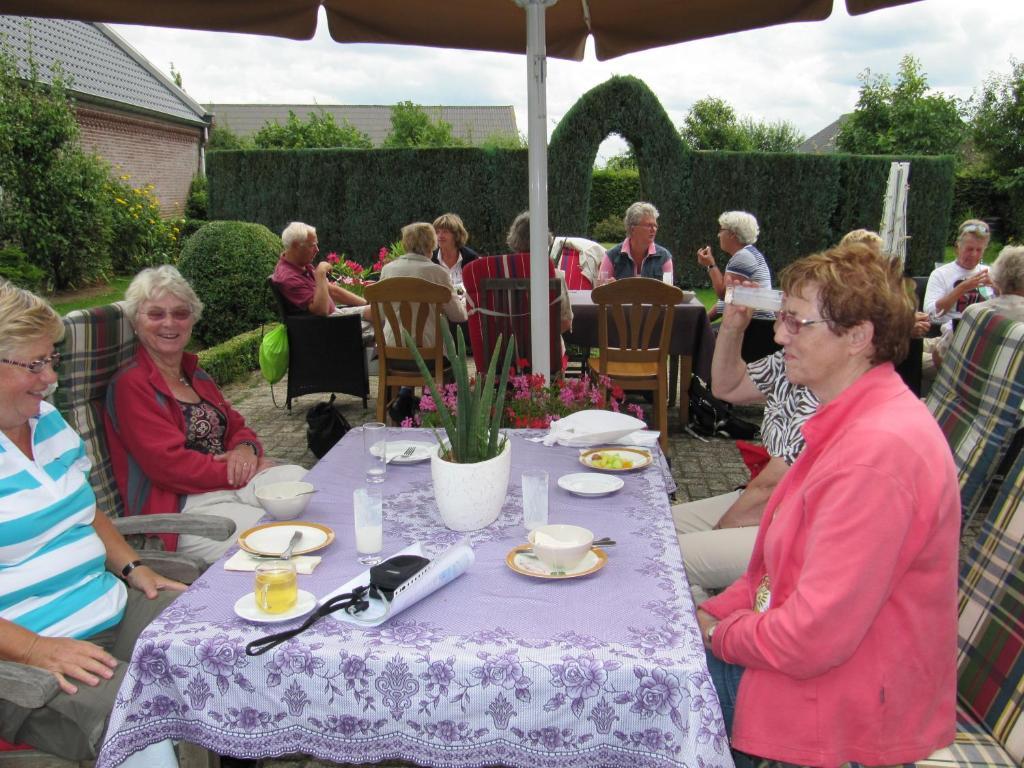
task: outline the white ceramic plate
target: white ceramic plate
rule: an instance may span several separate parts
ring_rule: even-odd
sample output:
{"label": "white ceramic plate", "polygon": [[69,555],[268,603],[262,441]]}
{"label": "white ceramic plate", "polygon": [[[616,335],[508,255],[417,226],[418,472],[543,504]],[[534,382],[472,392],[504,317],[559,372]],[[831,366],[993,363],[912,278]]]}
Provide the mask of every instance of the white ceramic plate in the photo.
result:
{"label": "white ceramic plate", "polygon": [[553,571],[538,559],[531,552],[525,551],[530,549],[529,543],[513,548],[506,557],[506,563],[509,568],[517,573],[534,578],[555,579],[570,579],[589,575],[603,568],[607,561],[607,554],[599,548],[592,548],[575,567],[567,571]]}
{"label": "white ceramic plate", "polygon": [[590,472],[566,474],[558,478],[558,486],[575,495],[586,497],[600,497],[616,492],[624,486],[624,482],[620,477]]}
{"label": "white ceramic plate", "polygon": [[[437,449],[436,443],[406,440],[387,441],[386,450],[389,464],[415,464],[429,459],[432,451]],[[371,447],[371,453],[376,456],[380,455],[379,444]],[[410,446],[414,449],[413,453],[407,457],[403,455]]]}
{"label": "white ceramic plate", "polygon": [[[653,460],[652,454],[646,449],[621,446],[608,446],[582,451],[579,459],[581,463],[589,468],[605,472],[626,472],[638,470],[649,466]],[[618,456],[626,466],[618,467],[611,467],[603,466],[601,457],[609,454]]]}
{"label": "white ceramic plate", "polygon": [[257,623],[276,623],[286,621],[300,617],[310,612],[318,604],[315,597],[310,591],[298,590],[296,605],[291,610],[278,614],[271,614],[261,611],[256,605],[254,593],[250,591],[237,600],[234,606],[235,614],[242,618]]}
{"label": "white ceramic plate", "polygon": [[253,554],[267,556],[276,556],[281,554],[287,546],[295,530],[301,530],[302,538],[297,542],[292,555],[301,555],[321,549],[333,541],[335,533],[326,526],[317,523],[287,522],[282,521],[260,525],[243,532],[238,539],[239,546],[244,550]]}

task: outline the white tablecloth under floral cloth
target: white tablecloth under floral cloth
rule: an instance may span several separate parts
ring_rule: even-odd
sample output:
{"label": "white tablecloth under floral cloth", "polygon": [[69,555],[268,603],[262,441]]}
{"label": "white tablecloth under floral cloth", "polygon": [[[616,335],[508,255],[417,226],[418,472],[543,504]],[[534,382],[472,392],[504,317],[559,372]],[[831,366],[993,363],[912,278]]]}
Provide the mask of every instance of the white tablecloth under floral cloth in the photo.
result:
{"label": "white tablecloth under floral cloth", "polygon": [[[582,470],[576,448],[548,447],[523,439],[538,432],[513,432],[513,467],[507,502],[495,525],[467,535],[477,559],[466,574],[384,625],[370,630],[326,618],[305,633],[259,657],[246,657],[244,646],[261,635],[298,624],[256,626],[234,615],[233,603],[251,588],[252,576],[214,566],[141,635],[113,713],[96,768],[112,768],[144,746],[167,737],[195,742],[221,754],[253,759],[298,752],[352,764],[400,758],[425,765],[584,768],[594,767],[732,766],[719,705],[709,676],[669,511],[663,474],[658,465],[622,475],[626,487],[608,498],[578,498],[556,486],[558,476]],[[550,521],[577,523],[616,540],[603,569],[587,577],[560,581],[534,579],[512,572],[504,562],[509,549],[523,541],[520,473],[538,467],[550,473]],[[318,490],[301,519],[330,525],[337,535],[314,574],[299,577],[300,587],[320,597],[359,573],[352,528],[352,489],[363,483],[361,432],[356,428],[309,473]],[[415,465],[389,465],[385,485],[385,552],[393,552],[418,539],[434,554],[463,537],[441,526],[431,490],[429,461]],[[428,431],[402,430],[400,438],[433,440]]]}

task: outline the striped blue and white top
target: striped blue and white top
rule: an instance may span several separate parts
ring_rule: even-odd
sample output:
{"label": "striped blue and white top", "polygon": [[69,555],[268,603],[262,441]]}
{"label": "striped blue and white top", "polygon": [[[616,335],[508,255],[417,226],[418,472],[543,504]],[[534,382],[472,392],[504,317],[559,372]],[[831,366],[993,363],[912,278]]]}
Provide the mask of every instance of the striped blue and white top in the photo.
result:
{"label": "striped blue and white top", "polygon": [[96,511],[94,493],[87,479],[91,466],[83,441],[52,406],[43,402],[39,416],[30,420],[34,460],[30,460],[0,431],[0,616],[44,636],[85,638],[119,623],[125,609],[126,587],[105,568],[106,551],[92,524]]}
{"label": "striped blue and white top", "polygon": [[[755,281],[761,288],[772,288],[772,276],[764,255],[754,245],[746,245],[731,256],[724,271],[732,272],[746,280]],[[754,310],[753,318],[775,320],[774,312],[763,310]],[[718,314],[721,315],[724,311],[724,300],[719,300],[716,304]]]}

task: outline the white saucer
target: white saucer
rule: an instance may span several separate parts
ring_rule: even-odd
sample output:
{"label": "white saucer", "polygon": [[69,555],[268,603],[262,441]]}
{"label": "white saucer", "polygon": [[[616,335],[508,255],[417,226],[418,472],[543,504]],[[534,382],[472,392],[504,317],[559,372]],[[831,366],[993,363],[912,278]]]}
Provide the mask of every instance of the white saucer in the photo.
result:
{"label": "white saucer", "polygon": [[[413,464],[428,460],[432,452],[437,449],[436,443],[407,440],[387,441],[386,448],[386,454],[389,460],[388,464]],[[376,456],[380,455],[379,445],[371,447],[371,453]],[[410,447],[414,449],[413,453],[409,456],[403,456],[404,452]]]}
{"label": "white saucer", "polygon": [[620,477],[592,472],[571,473],[560,477],[557,482],[558,486],[575,495],[586,497],[600,497],[616,492],[624,486],[624,482]]}
{"label": "white saucer", "polygon": [[271,614],[261,611],[256,605],[254,593],[250,591],[238,599],[234,606],[234,611],[239,617],[255,623],[276,623],[291,620],[303,616],[315,608],[317,603],[315,596],[310,591],[298,590],[296,605],[291,610],[278,614]]}
{"label": "white saucer", "polygon": [[536,578],[560,580],[576,578],[589,575],[603,568],[607,561],[607,556],[603,550],[597,547],[592,548],[575,567],[567,571],[553,570],[539,560],[529,550],[531,545],[525,544],[514,548],[506,555],[506,563],[509,568],[519,574]]}

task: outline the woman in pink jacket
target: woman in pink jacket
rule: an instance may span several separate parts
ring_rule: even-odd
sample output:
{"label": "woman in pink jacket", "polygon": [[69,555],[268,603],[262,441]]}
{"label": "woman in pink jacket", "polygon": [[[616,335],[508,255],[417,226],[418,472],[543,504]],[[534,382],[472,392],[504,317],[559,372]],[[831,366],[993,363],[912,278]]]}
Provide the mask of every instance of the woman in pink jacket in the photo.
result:
{"label": "woman in pink jacket", "polygon": [[802,765],[831,767],[850,761],[870,766],[913,762],[952,742],[955,728],[957,573],[960,509],[957,476],[947,442],[928,410],[906,387],[892,366],[905,355],[914,315],[895,267],[863,245],[851,245],[808,257],[791,265],[781,276],[785,299],[775,337],[784,347],[787,377],[795,384],[807,385],[822,404],[803,428],[807,447],[768,500],[747,572],[729,588],[698,607],[698,618],[739,766],[751,755]]}

